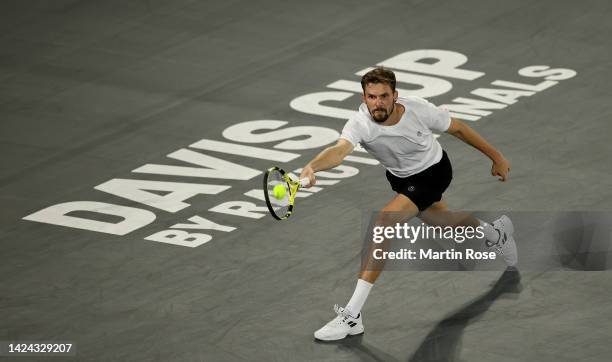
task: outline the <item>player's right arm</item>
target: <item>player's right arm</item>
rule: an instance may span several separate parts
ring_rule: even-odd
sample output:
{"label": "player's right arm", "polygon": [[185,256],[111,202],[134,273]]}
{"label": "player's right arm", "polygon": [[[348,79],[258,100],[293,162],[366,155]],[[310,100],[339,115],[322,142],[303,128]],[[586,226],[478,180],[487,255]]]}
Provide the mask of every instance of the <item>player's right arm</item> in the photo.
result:
{"label": "player's right arm", "polygon": [[319,171],[323,171],[340,165],[345,157],[352,152],[354,147],[351,142],[343,138],[339,138],[336,144],[325,149],[321,152],[303,168],[299,179],[308,178],[310,181],[310,186],[315,185],[316,181],[314,173]]}

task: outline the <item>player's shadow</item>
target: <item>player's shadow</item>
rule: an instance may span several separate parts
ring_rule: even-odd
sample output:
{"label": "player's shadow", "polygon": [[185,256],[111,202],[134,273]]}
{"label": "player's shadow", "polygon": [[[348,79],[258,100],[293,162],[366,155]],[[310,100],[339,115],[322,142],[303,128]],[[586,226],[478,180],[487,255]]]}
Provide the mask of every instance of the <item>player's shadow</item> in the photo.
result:
{"label": "player's shadow", "polygon": [[508,267],[488,292],[482,295],[465,306],[439,322],[436,326],[425,338],[414,354],[407,360],[411,362],[432,361],[459,361],[462,334],[466,326],[470,323],[477,317],[483,314],[493,303],[498,298],[505,293],[520,293],[521,289],[520,280],[521,279],[519,271],[514,268]]}
{"label": "player's shadow", "polygon": [[[521,277],[517,269],[508,267],[493,285],[490,290],[438,323],[434,329],[427,335],[416,351],[407,361],[412,362],[419,362],[423,361],[440,362],[459,361],[460,343],[463,331],[468,324],[488,310],[492,303],[504,293],[520,293],[521,289],[520,281]],[[339,350],[350,350],[360,361],[400,361],[397,358],[363,341],[363,335],[351,336],[339,341],[329,342],[314,341],[316,343],[327,345],[336,345]]]}

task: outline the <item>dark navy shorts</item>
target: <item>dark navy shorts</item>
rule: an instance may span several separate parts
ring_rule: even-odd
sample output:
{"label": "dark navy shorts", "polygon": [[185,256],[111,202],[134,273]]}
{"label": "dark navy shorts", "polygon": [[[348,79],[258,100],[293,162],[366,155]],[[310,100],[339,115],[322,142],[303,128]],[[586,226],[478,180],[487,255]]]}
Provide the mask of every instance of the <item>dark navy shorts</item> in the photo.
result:
{"label": "dark navy shorts", "polygon": [[452,167],[449,158],[444,150],[443,155],[439,162],[420,172],[405,178],[398,177],[387,171],[386,176],[393,190],[408,197],[418,207],[419,211],[423,211],[436,202],[441,200],[443,193],[451,183],[452,177]]}

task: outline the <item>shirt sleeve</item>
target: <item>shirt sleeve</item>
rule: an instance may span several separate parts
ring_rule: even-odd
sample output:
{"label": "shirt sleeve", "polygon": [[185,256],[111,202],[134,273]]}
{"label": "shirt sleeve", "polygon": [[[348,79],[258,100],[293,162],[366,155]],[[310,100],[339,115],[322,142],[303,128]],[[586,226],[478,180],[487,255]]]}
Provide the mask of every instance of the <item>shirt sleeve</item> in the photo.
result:
{"label": "shirt sleeve", "polygon": [[451,120],[450,114],[448,110],[444,108],[438,107],[426,100],[422,98],[418,97],[413,97],[413,101],[414,100],[422,104],[425,108],[422,121],[427,127],[433,131],[441,133],[447,131],[450,126]]}
{"label": "shirt sleeve", "polygon": [[362,140],[362,136],[357,118],[352,116],[346,123],[341,133],[340,137],[349,141],[355,148]]}
{"label": "shirt sleeve", "polygon": [[451,119],[450,114],[448,110],[444,108],[435,106],[435,105],[427,101],[427,105],[429,109],[430,117],[428,125],[431,130],[436,131],[441,133],[447,131],[451,123]]}

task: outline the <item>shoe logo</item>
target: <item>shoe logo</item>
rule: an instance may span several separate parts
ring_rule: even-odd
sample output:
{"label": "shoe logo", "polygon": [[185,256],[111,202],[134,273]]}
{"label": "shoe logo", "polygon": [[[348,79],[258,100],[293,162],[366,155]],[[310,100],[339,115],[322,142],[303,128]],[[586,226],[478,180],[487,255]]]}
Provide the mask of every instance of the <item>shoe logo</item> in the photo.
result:
{"label": "shoe logo", "polygon": [[507,236],[505,232],[503,234],[502,240],[501,238],[502,244],[502,245],[505,244],[507,240]]}
{"label": "shoe logo", "polygon": [[348,323],[348,324],[351,328],[355,326],[357,323],[352,321],[351,321],[349,322]]}
{"label": "shoe logo", "polygon": [[499,244],[499,240],[498,242],[494,242],[490,241],[486,240],[488,241],[485,241],[485,245],[489,248],[491,248],[495,250],[499,255],[503,254],[503,252],[502,248]]}

